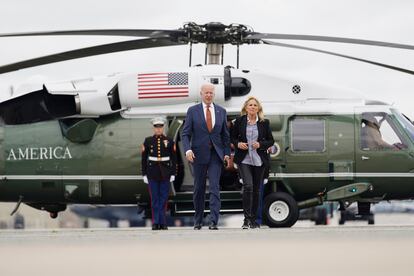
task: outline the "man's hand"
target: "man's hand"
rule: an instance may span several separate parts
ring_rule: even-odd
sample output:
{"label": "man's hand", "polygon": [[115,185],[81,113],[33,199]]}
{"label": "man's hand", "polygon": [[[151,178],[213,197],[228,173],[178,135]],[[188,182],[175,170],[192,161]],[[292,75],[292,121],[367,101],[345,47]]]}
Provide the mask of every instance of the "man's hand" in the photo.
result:
{"label": "man's hand", "polygon": [[186,158],[189,162],[193,163],[191,162],[194,162],[195,156],[193,152],[191,151],[193,150],[188,150],[186,153]]}
{"label": "man's hand", "polygon": [[247,150],[248,148],[248,143],[239,142],[237,146],[238,146],[239,149]]}
{"label": "man's hand", "polygon": [[149,183],[148,180],[147,176],[145,175],[144,174],[143,179],[144,183],[147,184]]}
{"label": "man's hand", "polygon": [[175,181],[175,177],[176,176],[172,175],[170,177],[170,182],[174,182]]}
{"label": "man's hand", "polygon": [[260,148],[260,143],[258,142],[254,142],[252,145],[253,148],[256,149]]}

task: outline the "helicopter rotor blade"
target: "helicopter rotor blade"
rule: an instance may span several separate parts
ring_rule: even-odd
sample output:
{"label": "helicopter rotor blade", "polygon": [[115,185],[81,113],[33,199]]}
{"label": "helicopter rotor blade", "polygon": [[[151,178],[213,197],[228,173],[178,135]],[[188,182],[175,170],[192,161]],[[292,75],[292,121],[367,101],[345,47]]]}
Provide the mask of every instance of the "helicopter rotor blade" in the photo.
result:
{"label": "helicopter rotor blade", "polygon": [[117,52],[140,49],[169,46],[183,45],[187,43],[183,42],[175,42],[168,38],[149,38],[145,39],[140,39],[106,44],[78,49],[54,54],[18,62],[6,65],[0,66],[0,74],[15,71],[21,69],[58,62],[63,61],[99,55]]}
{"label": "helicopter rotor blade", "polygon": [[266,33],[252,33],[248,35],[247,34],[246,39],[273,39],[296,40],[306,40],[313,41],[334,42],[365,45],[377,46],[395,48],[403,49],[414,50],[414,46],[412,45],[394,43],[378,41],[358,39],[337,37],[322,36],[306,35],[280,34]]}
{"label": "helicopter rotor blade", "polygon": [[89,30],[72,30],[58,31],[36,32],[32,32],[10,33],[0,34],[0,37],[13,37],[36,36],[48,36],[85,35],[91,35],[114,36],[126,36],[149,37],[175,37],[183,35],[183,30],[172,30],[150,29],[91,29]]}
{"label": "helicopter rotor blade", "polygon": [[414,71],[390,65],[369,60],[359,58],[333,52],[324,50],[296,45],[274,42],[272,41],[262,40],[264,44],[283,47],[291,48],[310,51],[326,54],[340,57],[358,61],[374,65],[383,67],[389,69],[398,71],[409,74],[414,75]]}

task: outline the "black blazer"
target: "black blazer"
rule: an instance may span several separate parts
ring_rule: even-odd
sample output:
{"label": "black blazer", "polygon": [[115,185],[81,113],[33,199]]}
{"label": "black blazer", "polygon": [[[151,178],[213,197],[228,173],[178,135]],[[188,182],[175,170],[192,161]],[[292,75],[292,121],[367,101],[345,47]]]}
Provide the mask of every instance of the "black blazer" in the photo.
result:
{"label": "black blazer", "polygon": [[[237,147],[239,141],[245,143],[247,142],[246,132],[247,122],[247,114],[237,118],[231,131],[231,141],[235,148],[234,163],[239,164],[243,161],[245,157],[249,150],[242,150]],[[262,121],[257,121],[258,133],[258,142],[260,143],[260,147],[257,150],[257,152],[265,166],[269,166],[269,156],[266,150],[274,144],[274,140],[270,126],[269,120],[266,119]]]}

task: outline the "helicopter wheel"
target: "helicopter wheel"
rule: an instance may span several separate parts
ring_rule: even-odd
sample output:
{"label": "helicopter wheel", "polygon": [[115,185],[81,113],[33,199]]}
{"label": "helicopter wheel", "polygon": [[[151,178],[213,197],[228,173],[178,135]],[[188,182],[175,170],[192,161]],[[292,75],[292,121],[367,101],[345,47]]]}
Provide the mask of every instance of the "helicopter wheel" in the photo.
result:
{"label": "helicopter wheel", "polygon": [[58,217],[58,213],[56,212],[50,212],[50,218],[55,219]]}
{"label": "helicopter wheel", "polygon": [[371,213],[368,217],[368,224],[370,225],[374,225],[375,223],[374,214]]}
{"label": "helicopter wheel", "polygon": [[339,225],[344,225],[346,221],[346,211],[340,211],[340,216],[338,224],[339,222]]}
{"label": "helicopter wheel", "polygon": [[296,200],[290,195],[286,193],[282,192],[275,192],[277,193],[272,193],[267,196],[264,201],[264,217],[268,226],[272,228],[277,227],[290,227],[294,225],[297,221],[299,217],[299,211]]}
{"label": "helicopter wheel", "polygon": [[317,208],[316,210],[315,221],[315,225],[327,225],[328,223],[328,217],[327,210],[324,208]]}

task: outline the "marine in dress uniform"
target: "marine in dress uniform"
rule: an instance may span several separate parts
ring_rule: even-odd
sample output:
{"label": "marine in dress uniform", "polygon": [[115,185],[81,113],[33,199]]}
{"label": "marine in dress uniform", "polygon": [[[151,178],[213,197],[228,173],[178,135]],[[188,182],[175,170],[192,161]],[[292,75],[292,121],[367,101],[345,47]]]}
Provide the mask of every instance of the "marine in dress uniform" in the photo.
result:
{"label": "marine in dress uniform", "polygon": [[170,185],[175,179],[176,167],[176,147],[174,141],[163,134],[164,128],[164,120],[161,118],[155,118],[151,121],[154,128],[154,135],[146,138],[142,146],[142,173],[144,180],[144,182],[148,184],[149,192],[151,198],[152,218],[152,230],[167,230],[166,219],[165,215]]}

